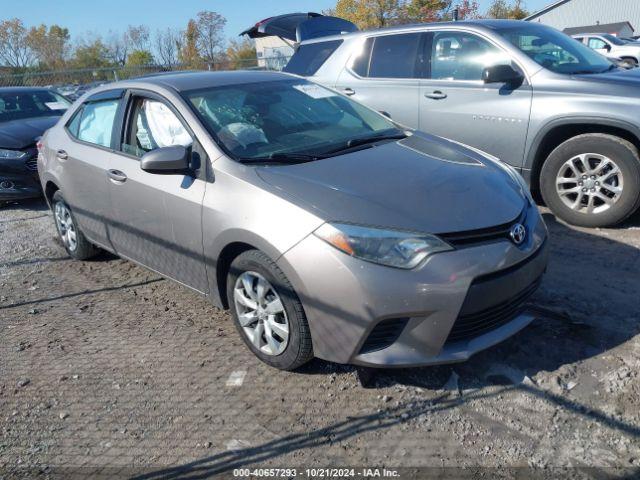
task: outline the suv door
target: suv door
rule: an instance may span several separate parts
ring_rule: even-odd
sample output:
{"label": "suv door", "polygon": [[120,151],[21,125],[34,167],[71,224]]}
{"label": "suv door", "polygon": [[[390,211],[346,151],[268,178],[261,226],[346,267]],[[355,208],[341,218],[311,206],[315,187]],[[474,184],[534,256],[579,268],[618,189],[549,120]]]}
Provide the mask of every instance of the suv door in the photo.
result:
{"label": "suv door", "polygon": [[484,38],[473,33],[453,30],[433,31],[425,44],[430,60],[430,67],[425,79],[421,81],[420,110],[420,130],[458,141],[483,150],[516,167],[522,167],[532,98],[532,88],[526,80],[520,85],[512,86],[502,83],[485,84],[481,78],[486,67],[505,64],[522,71],[506,52]]}
{"label": "suv door", "polygon": [[[165,99],[153,93],[133,91],[128,94],[119,151],[110,165],[111,208],[114,221],[109,227],[111,241],[117,253],[201,292],[208,292],[203,255],[201,217],[205,184],[206,154],[176,109]],[[140,166],[140,158],[149,151],[174,145],[187,146],[191,148],[193,175],[172,172],[159,174],[143,171]]]}
{"label": "suv door", "polygon": [[410,127],[417,128],[419,124],[420,109],[419,104],[421,72],[424,64],[423,45],[424,34],[420,32],[407,32],[373,36],[363,40],[361,50],[352,56],[347,67],[341,73],[336,84],[336,90],[353,98],[376,110],[389,114],[393,120]]}
{"label": "suv door", "polygon": [[65,199],[71,207],[78,223],[85,235],[93,242],[110,249],[112,248],[108,236],[107,225],[110,213],[108,171],[115,156],[113,147],[114,143],[114,125],[124,91],[120,89],[97,93],[86,100],[77,110],[65,126],[68,140],[57,146],[56,156],[62,167],[60,176]]}

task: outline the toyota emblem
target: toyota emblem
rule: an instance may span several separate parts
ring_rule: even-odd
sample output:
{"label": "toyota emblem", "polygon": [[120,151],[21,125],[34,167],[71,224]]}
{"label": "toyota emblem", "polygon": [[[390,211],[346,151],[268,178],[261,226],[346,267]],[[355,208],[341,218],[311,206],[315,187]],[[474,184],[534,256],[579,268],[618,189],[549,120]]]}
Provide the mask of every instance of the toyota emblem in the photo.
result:
{"label": "toyota emblem", "polygon": [[515,245],[521,245],[524,241],[526,237],[526,228],[522,224],[518,223],[511,227],[510,232],[510,237]]}

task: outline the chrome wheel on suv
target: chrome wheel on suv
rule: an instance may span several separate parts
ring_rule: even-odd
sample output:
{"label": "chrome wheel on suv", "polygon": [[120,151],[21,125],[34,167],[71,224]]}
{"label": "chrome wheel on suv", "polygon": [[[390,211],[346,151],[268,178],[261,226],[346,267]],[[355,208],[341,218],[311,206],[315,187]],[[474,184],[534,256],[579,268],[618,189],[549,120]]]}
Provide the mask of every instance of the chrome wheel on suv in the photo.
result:
{"label": "chrome wheel on suv", "polygon": [[289,322],[281,299],[273,286],[263,276],[256,272],[250,271],[241,274],[236,281],[234,289],[234,299],[238,320],[245,334],[254,347],[266,354],[273,356],[281,354],[286,349],[289,338]]}
{"label": "chrome wheel on suv", "polygon": [[567,160],[558,172],[556,180],[556,190],[565,205],[573,210],[588,213],[601,213],[612,207],[620,198],[624,187],[622,173],[618,165],[607,156],[595,153],[584,153]]}

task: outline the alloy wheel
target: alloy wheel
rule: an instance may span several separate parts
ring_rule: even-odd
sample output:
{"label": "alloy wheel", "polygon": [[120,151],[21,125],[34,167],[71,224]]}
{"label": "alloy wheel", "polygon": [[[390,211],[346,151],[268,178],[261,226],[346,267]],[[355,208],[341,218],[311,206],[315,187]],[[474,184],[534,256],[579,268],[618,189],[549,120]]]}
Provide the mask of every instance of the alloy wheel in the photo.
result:
{"label": "alloy wheel", "polygon": [[619,166],[610,158],[600,154],[590,153],[585,153],[573,157],[565,162],[558,172],[556,179],[556,192],[567,207],[582,213],[595,214],[603,212],[611,208],[621,197],[623,190],[623,177]]}
{"label": "alloy wheel", "polygon": [[289,322],[281,299],[273,286],[260,273],[248,271],[241,274],[235,282],[234,291],[234,302],[238,320],[244,333],[255,348],[268,355],[275,356],[283,353],[287,346],[289,338]]}
{"label": "alloy wheel", "polygon": [[59,234],[64,246],[71,251],[75,251],[77,247],[77,231],[70,211],[64,202],[56,202],[54,209],[54,215]]}

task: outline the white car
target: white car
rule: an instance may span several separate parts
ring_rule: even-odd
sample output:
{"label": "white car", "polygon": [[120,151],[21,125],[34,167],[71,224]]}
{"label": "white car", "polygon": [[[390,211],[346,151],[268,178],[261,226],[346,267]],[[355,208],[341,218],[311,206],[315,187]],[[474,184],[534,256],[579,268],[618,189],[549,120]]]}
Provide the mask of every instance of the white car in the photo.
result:
{"label": "white car", "polygon": [[621,61],[621,66],[627,68],[632,68],[637,67],[640,63],[640,43],[630,43],[620,39],[611,34],[603,33],[583,34],[573,35],[573,38],[585,44],[594,50],[609,58],[616,59]]}

